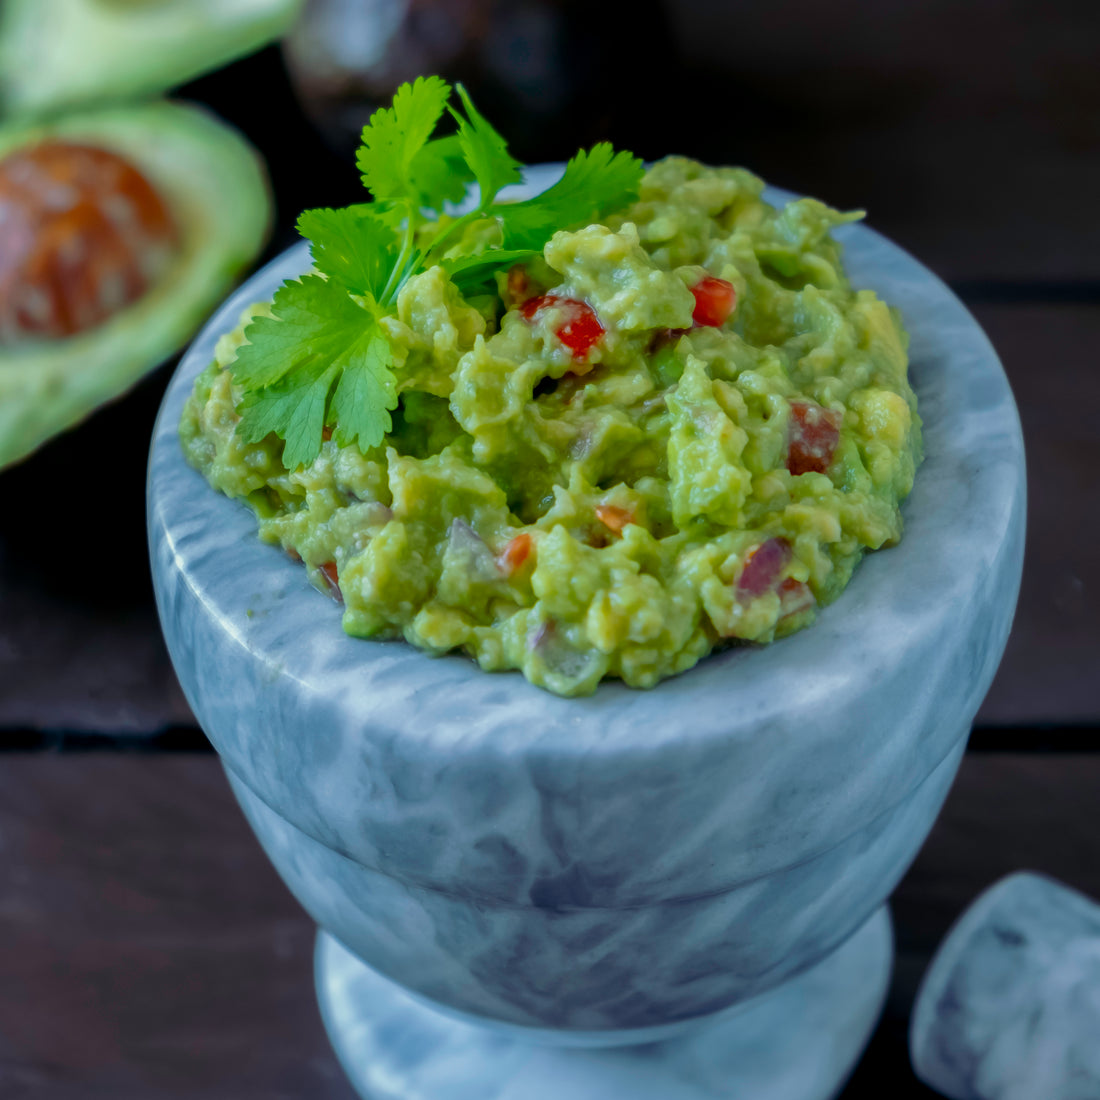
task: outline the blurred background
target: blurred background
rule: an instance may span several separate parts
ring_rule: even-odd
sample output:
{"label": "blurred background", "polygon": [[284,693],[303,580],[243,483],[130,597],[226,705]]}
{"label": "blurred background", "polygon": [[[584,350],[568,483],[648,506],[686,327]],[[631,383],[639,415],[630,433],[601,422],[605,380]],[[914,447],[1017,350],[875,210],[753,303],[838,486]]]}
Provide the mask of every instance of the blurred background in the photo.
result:
{"label": "blurred background", "polygon": [[[1023,594],[1005,661],[979,717],[972,750],[935,834],[896,897],[900,961],[887,1017],[846,1097],[864,1096],[879,1073],[897,1075],[896,1095],[925,1095],[904,1062],[904,1025],[916,978],[947,923],[986,882],[1027,862],[1100,896],[1100,758],[1094,754],[1100,715],[1100,502],[1091,465],[1099,449],[1100,387],[1100,7],[1092,0],[796,0],[775,4],[710,0],[313,0],[288,4],[263,30],[211,48],[169,95],[206,107],[245,136],[265,162],[274,202],[273,230],[257,266],[293,242],[300,209],[362,199],[353,153],[361,124],[401,81],[432,71],[463,82],[524,161],[559,160],[602,138],[651,160],[673,152],[720,164],[744,164],[774,184],[868,213],[869,224],[901,244],[956,289],[997,346],[1017,396],[1028,450],[1030,514]],[[315,1020],[308,975],[309,928],[247,835],[174,679],[157,627],[144,539],[144,466],[153,419],[174,361],[152,364],[130,391],[0,473],[0,749],[0,1089],[4,1097],[349,1097]],[[80,0],[131,20],[158,8],[195,7],[189,33],[202,38],[235,0]],[[81,4],[6,0],[0,34],[10,36],[25,12],[68,11]],[[35,51],[63,28],[41,17],[35,36],[6,49],[34,70]],[[0,134],[22,125],[10,87]],[[175,37],[156,46],[165,56],[196,51]],[[90,109],[79,97],[48,107],[55,114]],[[168,88],[127,90],[134,101]],[[0,376],[14,364],[0,345]]]}

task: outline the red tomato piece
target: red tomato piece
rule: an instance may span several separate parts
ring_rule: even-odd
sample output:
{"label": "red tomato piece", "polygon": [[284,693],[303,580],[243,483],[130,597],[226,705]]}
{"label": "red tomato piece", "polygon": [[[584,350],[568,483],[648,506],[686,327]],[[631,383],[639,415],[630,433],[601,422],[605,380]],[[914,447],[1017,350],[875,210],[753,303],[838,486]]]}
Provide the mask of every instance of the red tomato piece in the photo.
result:
{"label": "red tomato piece", "polygon": [[508,542],[500,556],[500,565],[509,576],[521,569],[527,560],[531,552],[533,539],[529,533],[524,532],[515,536]]}
{"label": "red tomato piece", "polygon": [[781,572],[791,559],[793,550],[785,538],[769,538],[749,552],[737,585],[738,593],[750,597],[760,596],[773,588]]}
{"label": "red tomato piece", "polygon": [[527,321],[534,321],[539,313],[552,306],[561,312],[562,320],[555,332],[556,337],[572,352],[574,358],[582,359],[602,337],[606,331],[594,310],[584,301],[552,295],[542,295],[525,301],[521,308],[522,314]]}
{"label": "red tomato piece", "polygon": [[788,432],[788,449],[787,468],[794,476],[810,472],[825,473],[832,462],[839,439],[842,412],[824,408],[812,402],[792,401]]}
{"label": "red tomato piece", "polygon": [[551,305],[554,305],[563,300],[555,295],[542,295],[526,300],[519,309],[525,319],[529,321],[533,321],[537,313],[541,310]]}
{"label": "red tomato piece", "polygon": [[595,507],[596,517],[607,527],[614,532],[621,532],[625,526],[635,522],[635,518],[632,512],[621,507],[613,505],[602,504]]}
{"label": "red tomato piece", "polygon": [[335,562],[330,561],[322,564],[319,568],[324,579],[330,595],[339,602],[343,603],[343,598],[341,590],[339,586],[337,568]]}
{"label": "red tomato piece", "polygon": [[736,290],[730,282],[713,276],[707,275],[690,288],[696,303],[693,312],[693,320],[696,326],[720,327],[732,313],[736,304]]}

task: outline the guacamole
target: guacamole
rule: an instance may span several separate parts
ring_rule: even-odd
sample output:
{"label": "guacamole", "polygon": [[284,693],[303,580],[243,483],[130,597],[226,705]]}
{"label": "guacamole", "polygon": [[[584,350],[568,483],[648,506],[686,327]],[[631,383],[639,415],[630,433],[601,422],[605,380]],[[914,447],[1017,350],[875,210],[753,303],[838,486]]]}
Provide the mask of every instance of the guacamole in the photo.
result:
{"label": "guacamole", "polygon": [[[897,314],[870,291],[851,288],[830,229],[850,219],[809,198],[776,209],[762,200],[763,182],[742,168],[712,168],[674,156],[647,169],[635,202],[594,224],[556,232],[537,257],[496,276],[496,285],[464,296],[441,265],[410,277],[382,324],[395,354],[398,401],[387,436],[367,453],[327,435],[318,458],[296,469],[285,469],[277,435],[250,444],[238,431],[241,394],[230,370],[250,318],[271,313],[258,303],[218,345],[215,362],[199,377],[182,419],[181,436],[186,455],[216,489],[251,505],[262,537],[303,561],[315,586],[344,602],[343,629],[360,637],[400,637],[434,655],[462,649],[487,670],[519,669],[531,682],[562,695],[590,694],[605,676],[645,689],[731,642],[766,643],[808,625],[843,590],[864,551],[891,545],[901,537],[900,501],[909,493],[920,456],[920,421],[907,374],[906,337]],[[491,223],[466,231],[451,251],[469,255],[492,243]]]}

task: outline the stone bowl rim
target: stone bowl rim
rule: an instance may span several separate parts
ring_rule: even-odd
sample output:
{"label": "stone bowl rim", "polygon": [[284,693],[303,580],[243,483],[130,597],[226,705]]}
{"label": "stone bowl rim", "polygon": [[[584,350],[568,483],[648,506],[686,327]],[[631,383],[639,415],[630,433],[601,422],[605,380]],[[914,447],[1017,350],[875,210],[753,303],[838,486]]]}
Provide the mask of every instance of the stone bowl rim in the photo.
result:
{"label": "stone bowl rim", "polygon": [[[833,666],[810,684],[801,680],[799,706],[809,713],[816,706],[837,706],[834,690],[850,688],[850,678],[836,677],[836,646],[825,655],[826,623],[834,624],[828,636],[836,641],[839,626],[860,625],[877,586],[894,584],[901,561],[920,554],[923,536],[914,526],[913,501],[938,456],[929,454],[917,475],[916,489],[903,509],[909,530],[898,547],[866,556],[846,591],[811,627],[768,647],[734,647],[709,655],[694,668],[647,691],[631,690],[617,681],[604,681],[593,696],[565,700],[531,685],[518,672],[486,673],[464,654],[434,658],[412,650],[405,642],[355,639],[341,633],[337,613],[325,614],[325,599],[304,580],[304,571],[274,547],[261,544],[253,533],[240,552],[278,582],[289,601],[305,602],[318,631],[340,633],[339,647],[356,647],[351,661],[365,670],[387,662],[395,646],[416,654],[416,667],[395,690],[395,696],[413,704],[421,687],[442,674],[465,695],[464,706],[491,709],[504,703],[529,705],[543,720],[503,738],[465,728],[438,710],[403,725],[401,736],[427,750],[452,753],[457,740],[466,756],[522,753],[550,760],[558,757],[616,758],[665,752],[676,746],[755,737],[789,709],[789,699],[779,691],[764,699],[755,683],[765,676],[776,682],[771,654],[783,652],[783,667],[817,672],[828,656]],[[865,225],[850,225],[835,232],[848,249],[883,253],[919,282],[923,294],[956,320],[968,322],[966,350],[981,364],[985,382],[1000,390],[993,429],[1014,437],[1002,458],[1012,468],[1005,477],[989,466],[975,470],[973,490],[993,494],[997,520],[970,539],[971,556],[927,603],[933,609],[898,649],[882,654],[879,669],[864,669],[861,684],[877,673],[898,669],[898,658],[922,638],[941,630],[956,603],[973,595],[990,563],[1010,539],[1023,486],[1023,441],[1007,378],[987,337],[950,288],[903,250]],[[166,446],[175,448],[174,464],[200,483],[202,476],[184,465],[175,432],[181,403],[195,376],[207,364],[215,337],[233,327],[244,306],[268,295],[289,271],[308,267],[308,250],[304,241],[288,249],[255,274],[220,307],[184,355],[169,384],[153,433],[148,494],[150,531],[169,540],[173,564],[212,614],[241,618],[244,602],[223,608],[209,602],[209,588],[191,571],[186,540],[177,538],[177,513],[154,473]],[[746,690],[751,697],[742,714],[694,712],[689,726],[653,718],[683,716],[697,689],[713,690],[719,674],[721,691],[735,701]],[[604,737],[602,717],[625,707],[644,717],[642,735]],[[213,523],[248,510],[204,486]],[[251,655],[316,689],[298,674],[294,654],[269,655],[249,646]],[[790,192],[768,187],[764,197],[779,202],[794,196]],[[919,396],[922,388],[920,364],[911,364]],[[372,707],[360,701],[363,720],[369,726]],[[961,414],[954,408],[943,434]],[[535,172],[555,170],[552,166],[537,166]],[[856,275],[854,285],[869,285]]]}

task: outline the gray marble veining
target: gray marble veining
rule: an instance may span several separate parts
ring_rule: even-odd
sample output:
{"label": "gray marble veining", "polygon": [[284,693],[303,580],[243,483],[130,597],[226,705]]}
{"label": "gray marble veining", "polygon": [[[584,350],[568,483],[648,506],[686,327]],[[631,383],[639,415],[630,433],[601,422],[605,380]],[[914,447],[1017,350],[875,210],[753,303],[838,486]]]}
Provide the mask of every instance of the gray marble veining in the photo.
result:
{"label": "gray marble veining", "polygon": [[602,1048],[552,1045],[502,1027],[485,1028],[427,1007],[369,969],[326,933],[318,939],[316,966],[322,1015],[342,1064],[361,1095],[372,1100],[560,1100],[668,1100],[829,1100],[851,1069],[880,1010],[889,981],[892,938],[886,910],[880,910],[840,948],[811,969],[738,1010],[708,1020],[672,1036],[647,1033],[645,1043]]}
{"label": "gray marble veining", "polygon": [[1050,879],[1022,872],[1002,880],[979,897],[958,921],[940,947],[922,983],[912,1019],[910,1045],[913,1066],[923,1081],[954,1100],[1097,1100],[1100,1096],[1100,905]]}
{"label": "gray marble veining", "polygon": [[523,906],[483,900],[478,903],[370,869],[309,838],[259,800],[230,770],[229,779],[254,831],[287,884],[319,924],[380,973],[421,996],[466,1013],[528,1027],[592,1030],[647,1028],[710,1014],[771,989],[833,951],[879,906],[913,859],[944,799],[964,747],[961,737],[957,747],[908,800],[816,858],[715,894],[628,907]]}
{"label": "gray marble veining", "polygon": [[652,1027],[711,1013],[779,986],[837,949],[880,906],[924,840],[954,775],[971,720],[991,681],[1007,637],[1019,584],[1024,528],[1024,454],[1012,395],[989,342],[950,291],[905,253],[862,226],[842,230],[853,280],[901,307],[911,335],[912,370],[924,420],[927,457],[904,509],[907,531],[899,547],[866,558],[846,593],[810,628],[770,647],[730,649],[646,693],[605,682],[590,699],[563,699],[538,690],[516,673],[486,674],[460,655],[433,659],[402,644],[349,639],[340,629],[340,613],[279,550],[257,542],[251,513],[212,491],[182,459],[175,428],[186,392],[241,309],[308,263],[304,245],[281,256],[220,310],[180,365],[155,428],[149,479],[149,531],[158,604],[170,652],[189,702],[222,756],[236,793],[276,867],[319,923],[370,966],[440,1005],[515,1026],[595,1031]]}

